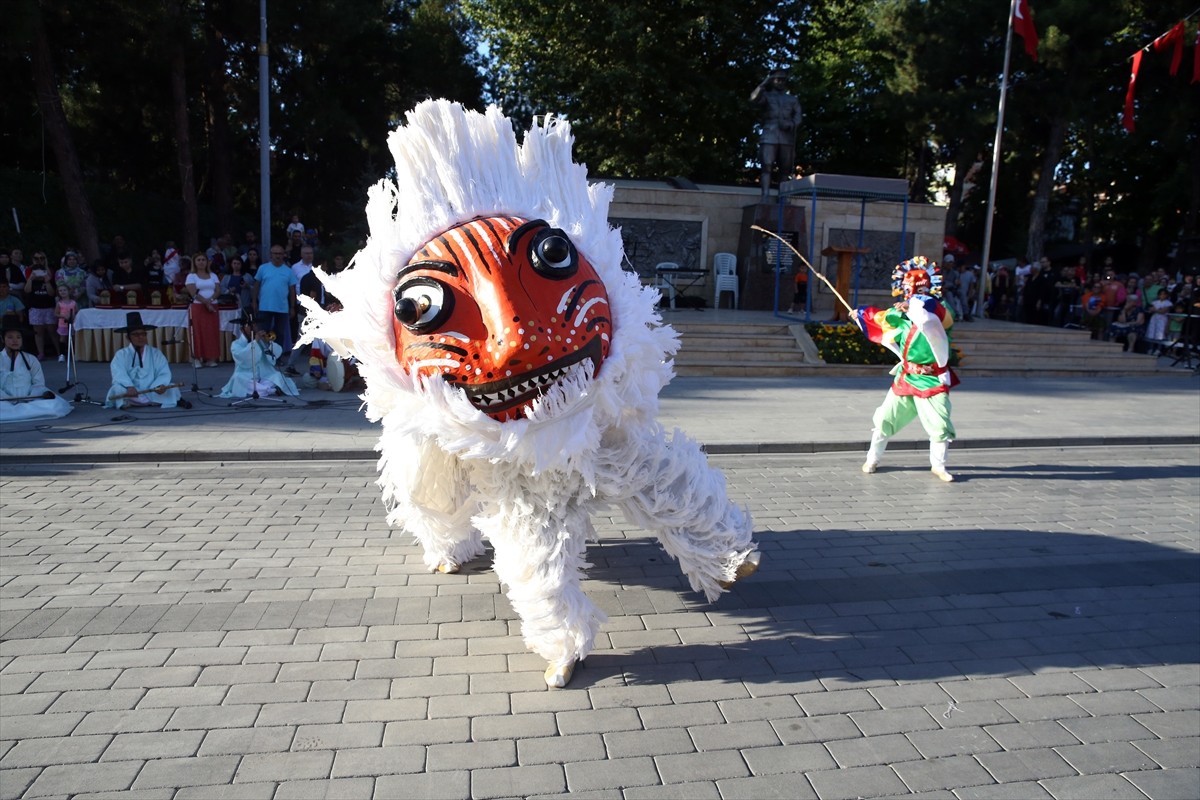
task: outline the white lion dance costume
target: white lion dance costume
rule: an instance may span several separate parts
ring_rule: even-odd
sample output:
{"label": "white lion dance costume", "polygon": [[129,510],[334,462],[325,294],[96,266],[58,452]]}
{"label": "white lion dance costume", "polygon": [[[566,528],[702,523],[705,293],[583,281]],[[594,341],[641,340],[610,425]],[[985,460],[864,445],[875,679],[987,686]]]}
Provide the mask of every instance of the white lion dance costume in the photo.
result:
{"label": "white lion dance costume", "polygon": [[439,99],[421,103],[388,139],[397,164],[396,183],[384,180],[371,189],[367,210],[372,235],[349,269],[335,275],[319,274],[344,307],[331,314],[307,302],[306,338],[318,337],[360,362],[367,416],[382,423],[379,470],[389,521],[416,535],[430,571],[451,572],[484,552],[484,538],[494,545],[494,567],[521,622],[526,645],[547,660],[546,681],[552,688],[566,685],[577,662],[587,656],[604,616],[580,589],[587,540],[594,536],[590,511],[614,503],[636,525],[654,531],[696,589],[710,600],[758,566],[749,515],[727,499],[724,476],[709,465],[698,445],[678,430],[668,437],[656,419],[659,392],[673,374],[668,359],[677,349],[677,335],[656,314],[657,295],[621,268],[621,235],[606,223],[612,187],[588,185],[585,167],[572,162],[570,126],[553,118],[532,126],[519,146],[509,120],[493,107],[483,115]]}

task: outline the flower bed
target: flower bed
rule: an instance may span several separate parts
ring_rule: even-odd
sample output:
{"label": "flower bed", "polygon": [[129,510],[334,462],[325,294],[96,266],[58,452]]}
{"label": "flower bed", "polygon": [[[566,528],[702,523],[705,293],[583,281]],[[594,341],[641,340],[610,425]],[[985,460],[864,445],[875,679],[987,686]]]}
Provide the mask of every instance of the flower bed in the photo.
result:
{"label": "flower bed", "polygon": [[[898,359],[890,350],[867,339],[855,325],[846,324],[806,323],[805,329],[818,351],[819,356],[827,364],[874,365],[894,365]],[[956,367],[962,363],[962,353],[952,344],[949,362],[949,366]]]}

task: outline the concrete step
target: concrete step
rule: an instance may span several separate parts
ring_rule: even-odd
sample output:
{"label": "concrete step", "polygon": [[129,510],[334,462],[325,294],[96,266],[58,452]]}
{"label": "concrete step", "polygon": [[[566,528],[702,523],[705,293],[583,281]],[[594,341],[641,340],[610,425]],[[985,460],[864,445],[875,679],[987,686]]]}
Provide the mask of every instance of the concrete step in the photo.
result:
{"label": "concrete step", "polygon": [[682,363],[676,360],[674,370],[676,375],[682,377],[792,377],[833,375],[827,366],[798,363],[749,363],[734,359],[727,359],[722,361],[708,360],[692,363]]}
{"label": "concrete step", "polygon": [[715,348],[711,349],[699,349],[681,348],[675,357],[676,363],[709,363],[732,362],[752,364],[804,363],[803,353],[796,347],[790,348],[754,348],[750,350],[736,350]]}
{"label": "concrete step", "polygon": [[1122,344],[1086,341],[1082,342],[1011,340],[1003,341],[981,340],[964,340],[954,339],[952,344],[962,351],[981,352],[991,351],[1030,354],[1046,352],[1068,352],[1080,354],[1100,354],[1110,352],[1122,353]]}
{"label": "concrete step", "polygon": [[795,338],[790,333],[778,334],[693,334],[689,333],[681,337],[681,345],[689,350],[709,350],[726,351],[745,348],[785,348],[796,349]]}
{"label": "concrete step", "polygon": [[969,369],[1037,369],[1041,368],[1050,369],[1103,369],[1124,374],[1131,373],[1154,372],[1158,367],[1158,360],[1150,356],[1093,356],[1086,359],[1077,359],[1071,356],[1006,356],[974,357],[966,355],[962,367]]}
{"label": "concrete step", "polygon": [[[1188,371],[1160,368],[1158,358],[1121,352],[1121,344],[1091,340],[1089,331],[1014,324],[998,324],[987,320],[983,324],[965,323],[956,325],[954,343],[964,355],[964,364],[957,370],[964,376],[1012,377],[1099,377],[1138,374],[1184,374]],[[885,376],[892,365],[842,365],[807,362],[792,330],[797,323],[780,322],[776,319],[721,321],[716,312],[710,317],[691,315],[667,320],[681,335],[680,349],[675,360],[676,374],[683,376],[742,377],[764,376],[795,377],[814,375],[833,377],[854,376]]]}

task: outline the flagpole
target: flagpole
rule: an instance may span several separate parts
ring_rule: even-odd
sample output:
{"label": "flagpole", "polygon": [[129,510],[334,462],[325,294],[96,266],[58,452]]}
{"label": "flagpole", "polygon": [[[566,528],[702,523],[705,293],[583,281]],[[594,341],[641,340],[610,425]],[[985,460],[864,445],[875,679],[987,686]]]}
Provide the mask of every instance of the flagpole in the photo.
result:
{"label": "flagpole", "polygon": [[1011,0],[1008,18],[1006,41],[998,114],[993,150],[993,157],[986,214],[984,239],[982,255],[982,274],[979,281],[977,313],[982,313],[985,307],[986,287],[991,271],[990,266],[991,246],[998,178],[1001,159],[1001,146],[1004,123],[1013,34],[1013,24],[1018,0]]}

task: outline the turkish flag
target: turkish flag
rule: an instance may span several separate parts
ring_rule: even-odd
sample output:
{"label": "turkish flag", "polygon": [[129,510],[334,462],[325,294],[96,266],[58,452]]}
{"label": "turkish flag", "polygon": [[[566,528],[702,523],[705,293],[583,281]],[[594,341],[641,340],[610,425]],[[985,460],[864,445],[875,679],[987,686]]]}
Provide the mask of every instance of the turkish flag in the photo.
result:
{"label": "turkish flag", "polygon": [[1028,0],[1016,0],[1013,12],[1013,28],[1023,39],[1026,53],[1036,62],[1037,58],[1038,37]]}
{"label": "turkish flag", "polygon": [[1158,51],[1173,47],[1172,61],[1168,73],[1173,76],[1177,74],[1182,60],[1185,34],[1185,23],[1181,20],[1167,32],[1153,42],[1154,49]]}

